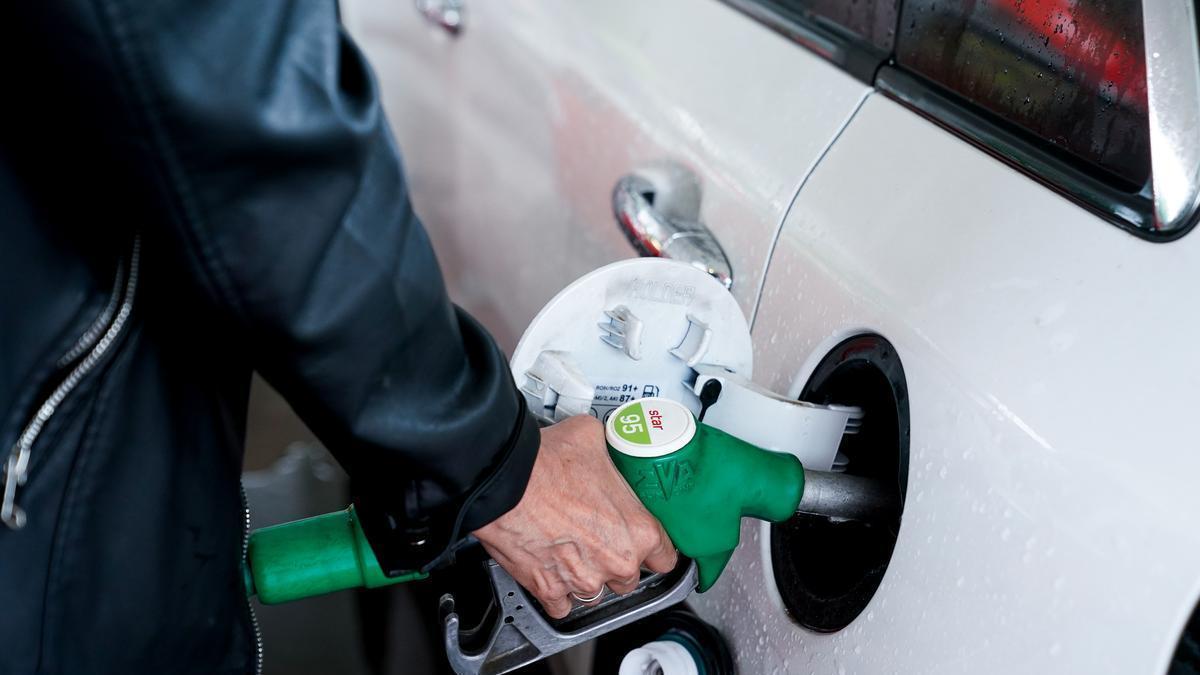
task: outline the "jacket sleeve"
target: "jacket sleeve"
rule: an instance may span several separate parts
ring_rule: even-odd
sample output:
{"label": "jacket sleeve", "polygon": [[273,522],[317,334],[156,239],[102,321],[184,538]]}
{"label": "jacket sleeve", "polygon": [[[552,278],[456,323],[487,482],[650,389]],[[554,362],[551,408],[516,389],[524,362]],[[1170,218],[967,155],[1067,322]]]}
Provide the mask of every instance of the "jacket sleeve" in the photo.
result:
{"label": "jacket sleeve", "polygon": [[242,339],[252,363],[289,401],[352,475],[367,536],[389,573],[431,565],[462,537],[512,508],[521,497],[537,451],[539,433],[511,379],[505,357],[479,323],[450,303],[428,239],[410,205],[399,155],[381,108],[375,82],[361,53],[342,30],[333,0],[215,0],[75,0],[36,4],[30,26],[55,44],[54,66],[89,98],[87,115],[128,148],[121,161],[135,167],[157,212],[151,235],[176,256],[203,299]]}

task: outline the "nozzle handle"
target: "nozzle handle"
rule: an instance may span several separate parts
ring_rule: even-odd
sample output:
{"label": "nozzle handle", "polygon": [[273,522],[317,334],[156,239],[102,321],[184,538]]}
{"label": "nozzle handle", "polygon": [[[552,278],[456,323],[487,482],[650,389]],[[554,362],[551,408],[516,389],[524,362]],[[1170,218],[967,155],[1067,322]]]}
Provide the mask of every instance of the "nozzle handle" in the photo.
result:
{"label": "nozzle handle", "polygon": [[613,462],[645,507],[660,521],[677,549],[698,564],[698,591],[704,592],[717,580],[738,545],[742,518],[748,516],[776,523],[792,517],[804,491],[804,469],[796,456],[761,449],[718,429],[696,422],[689,409],[673,400],[651,397],[629,402],[613,411],[606,422],[606,437]]}
{"label": "nozzle handle", "polygon": [[353,506],[344,510],[264,528],[252,532],[248,541],[244,572],[248,597],[256,595],[263,604],[274,604],[351,588],[372,588],[425,578],[427,574],[417,571],[390,577],[384,574],[361,528]]}

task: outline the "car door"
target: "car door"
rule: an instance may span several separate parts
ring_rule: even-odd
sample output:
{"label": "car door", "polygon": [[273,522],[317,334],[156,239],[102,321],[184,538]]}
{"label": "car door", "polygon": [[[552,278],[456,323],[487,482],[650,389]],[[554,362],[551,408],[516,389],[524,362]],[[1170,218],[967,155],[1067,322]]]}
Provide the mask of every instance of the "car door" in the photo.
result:
{"label": "car door", "polygon": [[[784,222],[753,331],[760,383],[800,397],[826,355],[856,336],[883,335],[904,367],[910,435],[907,445],[873,449],[905,455],[906,502],[894,549],[878,587],[850,621],[823,634],[802,628],[805,611],[785,613],[789,593],[808,601],[849,585],[820,561],[841,555],[823,539],[803,539],[788,553],[808,579],[780,575],[777,530],[749,524],[729,572],[711,592],[692,600],[702,615],[728,632],[743,672],[961,673],[1163,673],[1200,589],[1200,539],[1192,518],[1200,504],[1192,479],[1200,467],[1195,447],[1195,407],[1200,398],[1200,320],[1191,291],[1200,281],[1200,241],[1193,233],[1197,168],[1194,138],[1170,134],[1199,111],[1195,13],[1190,3],[939,3],[905,0],[895,50],[869,96],[801,189]],[[861,602],[849,594],[832,603]]]}
{"label": "car door", "polygon": [[[653,221],[698,232],[715,246],[676,248],[680,255],[726,257],[732,272],[732,290],[748,316],[753,312],[769,254],[783,216],[798,187],[869,89],[865,83],[769,28],[719,2],[609,0],[561,3],[515,2],[424,2],[424,15],[405,3],[352,0],[343,3],[346,22],[376,66],[387,109],[405,155],[416,207],[430,231],[456,300],[478,316],[509,350],[539,308],[557,291],[588,270],[637,253],[613,216],[613,191],[624,177],[627,195]],[[462,12],[456,35],[444,29],[446,8]],[[791,36],[824,45],[818,35]]]}

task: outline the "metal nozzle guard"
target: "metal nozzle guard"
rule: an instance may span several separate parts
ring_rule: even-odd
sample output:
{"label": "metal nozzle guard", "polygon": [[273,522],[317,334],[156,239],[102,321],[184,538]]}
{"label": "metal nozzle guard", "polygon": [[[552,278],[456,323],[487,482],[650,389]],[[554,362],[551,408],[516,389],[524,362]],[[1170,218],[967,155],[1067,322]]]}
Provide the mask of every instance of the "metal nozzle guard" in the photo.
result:
{"label": "metal nozzle guard", "polygon": [[[562,620],[549,620],[538,608],[536,601],[495,561],[488,561],[488,572],[494,592],[493,605],[479,626],[468,630],[461,626],[452,594],[443,596],[440,603],[447,657],[454,671],[461,675],[499,675],[538,661],[569,648],[596,638],[683,601],[696,588],[697,572],[695,563],[686,561],[669,574],[653,574],[643,577],[634,591],[621,597],[609,592],[597,605],[576,607]],[[487,641],[482,648],[472,651],[464,647],[462,637],[485,632]]]}

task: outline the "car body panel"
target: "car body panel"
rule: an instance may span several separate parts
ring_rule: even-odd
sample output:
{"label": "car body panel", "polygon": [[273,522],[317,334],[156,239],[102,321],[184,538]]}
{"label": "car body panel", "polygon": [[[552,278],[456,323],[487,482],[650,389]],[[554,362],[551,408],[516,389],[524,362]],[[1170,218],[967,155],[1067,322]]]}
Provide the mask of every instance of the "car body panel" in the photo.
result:
{"label": "car body panel", "polygon": [[616,179],[648,163],[674,160],[700,177],[702,221],[714,232],[734,263],[734,296],[753,323],[756,382],[795,397],[822,356],[845,337],[875,331],[893,342],[905,366],[911,405],[912,438],[906,509],[892,564],[867,611],[841,633],[819,636],[790,621],[775,594],[763,526],[745,523],[742,546],[717,586],[691,603],[731,640],[742,672],[885,673],[1033,672],[1162,673],[1200,590],[1200,535],[1188,515],[1199,512],[1196,402],[1200,400],[1200,315],[1188,295],[1200,279],[1200,242],[1194,235],[1169,244],[1152,244],[1119,230],[1029,177],[718,2],[469,2],[458,39],[426,23],[407,2],[344,2],[347,23],[375,64],[388,113],[406,158],[415,206],[429,228],[455,299],[480,318],[508,350],[546,300],[577,276],[633,252],[613,221],[609,196]]}
{"label": "car body panel", "polygon": [[1195,405],[1200,399],[1200,316],[1187,296],[1200,282],[1200,240],[1190,237],[1168,245],[1147,242],[1110,226],[1066,199],[878,93],[869,98],[801,190],[781,233],[753,331],[759,383],[797,396],[817,360],[842,338],[875,331],[891,340],[905,366],[911,411],[911,454],[906,507],[894,556],[877,596],[850,627],[834,635],[816,635],[792,624],[771,594],[769,562],[758,523],[743,527],[747,540],[716,587],[692,603],[728,634],[743,672],[974,673],[1047,672],[1162,673],[1195,600],[1200,576],[1200,535],[1191,516],[1200,511]]}
{"label": "car body panel", "polygon": [[426,222],[457,301],[480,318],[508,350],[540,307],[557,291],[588,270],[634,254],[612,215],[611,194],[617,179],[640,168],[667,161],[687,168],[697,177],[701,193],[700,216],[725,249],[734,269],[734,293],[746,314],[752,313],[774,237],[798,186],[870,88],[817,57],[721,3],[680,0],[549,3],[468,3],[462,33],[455,39],[428,25],[408,4],[359,0],[345,3],[347,22],[378,70],[386,106],[411,176],[416,209]]}

